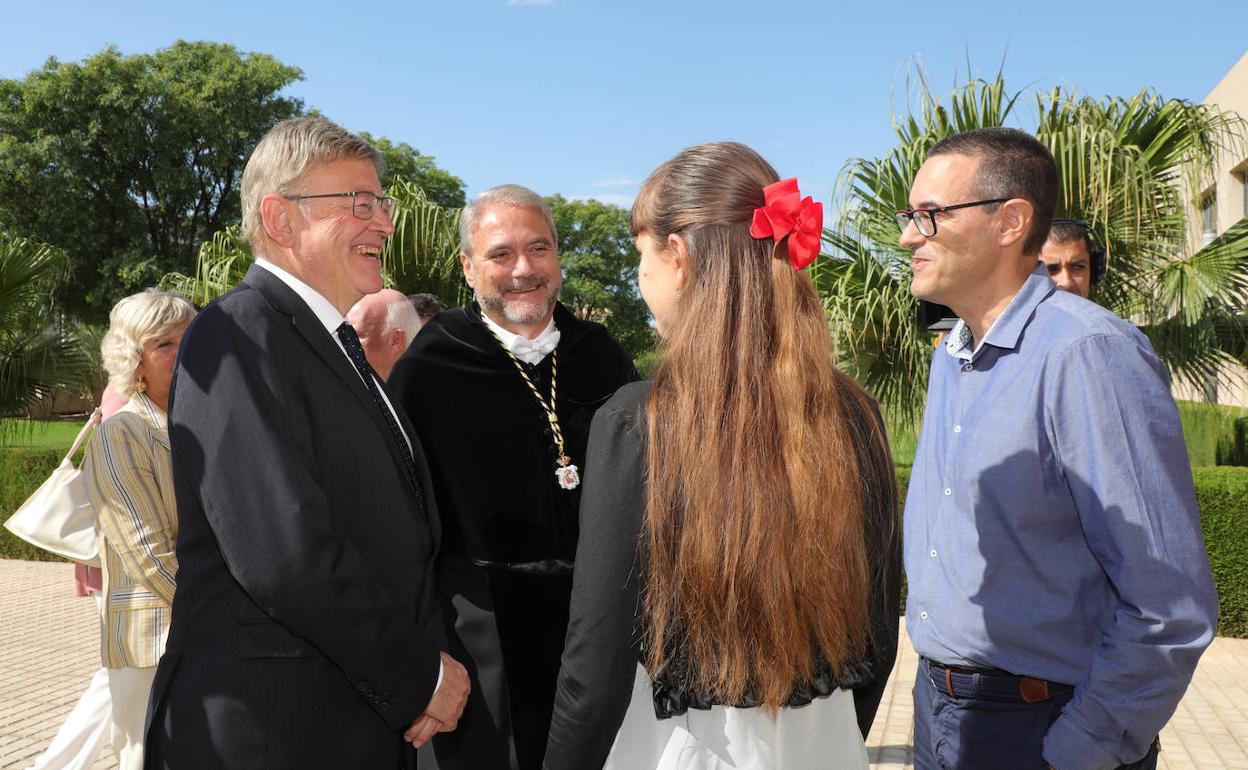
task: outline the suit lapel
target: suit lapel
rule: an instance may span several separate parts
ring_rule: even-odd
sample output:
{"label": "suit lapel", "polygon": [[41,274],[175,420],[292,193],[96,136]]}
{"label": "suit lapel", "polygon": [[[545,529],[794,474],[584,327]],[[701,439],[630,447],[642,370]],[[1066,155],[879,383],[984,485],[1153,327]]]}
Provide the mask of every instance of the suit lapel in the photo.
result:
{"label": "suit lapel", "polygon": [[[414,489],[415,481],[408,472],[395,437],[358,371],[331,337],[325,327],[301,298],[283,282],[264,269],[253,265],[244,277],[244,282],[262,293],[278,311],[290,316],[292,325],[318,356],[344,384],[367,414],[384,441],[402,475]],[[405,422],[404,426],[415,448],[414,434]]]}
{"label": "suit lapel", "polygon": [[435,503],[433,499],[433,480],[429,469],[429,465],[417,432],[407,416],[399,401],[384,383],[382,387],[394,408],[395,413],[405,434],[409,437],[416,472],[424,494],[425,507],[432,533],[435,553],[440,542],[440,520],[435,511]]}

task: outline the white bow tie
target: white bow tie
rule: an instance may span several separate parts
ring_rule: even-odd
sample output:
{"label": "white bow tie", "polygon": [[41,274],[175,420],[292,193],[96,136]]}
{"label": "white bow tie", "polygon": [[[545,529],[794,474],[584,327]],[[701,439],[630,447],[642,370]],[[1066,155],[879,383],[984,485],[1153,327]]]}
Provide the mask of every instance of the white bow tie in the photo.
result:
{"label": "white bow tie", "polygon": [[514,356],[528,364],[535,365],[557,348],[561,333],[556,329],[533,340],[517,336],[511,342],[509,349]]}

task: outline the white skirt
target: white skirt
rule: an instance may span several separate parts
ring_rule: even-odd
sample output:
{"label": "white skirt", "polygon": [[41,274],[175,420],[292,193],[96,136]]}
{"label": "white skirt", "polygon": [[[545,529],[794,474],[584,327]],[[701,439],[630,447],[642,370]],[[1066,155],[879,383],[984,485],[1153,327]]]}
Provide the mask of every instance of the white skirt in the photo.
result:
{"label": "white skirt", "polygon": [[708,710],[689,709],[685,714],[660,721],[654,716],[651,678],[639,664],[628,709],[603,770],[811,770],[816,768],[866,770],[869,757],[857,725],[851,692],[842,689],[800,708],[781,708],[774,719],[762,708],[738,708],[715,706]]}

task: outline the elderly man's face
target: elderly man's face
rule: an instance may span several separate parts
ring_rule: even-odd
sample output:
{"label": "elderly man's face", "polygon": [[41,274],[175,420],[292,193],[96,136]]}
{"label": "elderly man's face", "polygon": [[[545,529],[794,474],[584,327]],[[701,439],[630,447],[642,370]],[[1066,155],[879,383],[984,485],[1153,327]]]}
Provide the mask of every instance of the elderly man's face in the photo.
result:
{"label": "elderly man's face", "polygon": [[[307,282],[344,314],[362,295],[378,291],[382,285],[380,253],[383,245],[394,229],[389,216],[376,205],[370,220],[354,216],[351,197],[302,200],[289,206],[295,240],[293,251]],[[380,196],[382,192],[375,168],[369,160],[348,159],[330,162],[315,168],[301,181],[300,192],[305,195],[368,191]]]}
{"label": "elderly man's face", "polygon": [[410,302],[405,295],[390,289],[383,289],[375,294],[367,295],[354,305],[346,315],[346,320],[356,331],[367,359],[382,380],[387,380],[396,362],[401,358],[410,342],[402,328],[387,328],[387,315],[391,302]]}
{"label": "elderly man's face", "polygon": [[1085,298],[1089,297],[1091,286],[1091,258],[1085,242],[1082,238],[1076,238],[1062,243],[1046,242],[1041,251],[1041,259],[1045,262],[1050,275],[1061,289],[1076,294]]}
{"label": "elderly man's face", "polygon": [[550,321],[562,281],[561,271],[554,236],[539,209],[496,204],[481,211],[472,234],[472,257],[461,253],[461,261],[467,283],[473,288],[484,311],[498,324],[513,333],[531,338],[541,332]]}

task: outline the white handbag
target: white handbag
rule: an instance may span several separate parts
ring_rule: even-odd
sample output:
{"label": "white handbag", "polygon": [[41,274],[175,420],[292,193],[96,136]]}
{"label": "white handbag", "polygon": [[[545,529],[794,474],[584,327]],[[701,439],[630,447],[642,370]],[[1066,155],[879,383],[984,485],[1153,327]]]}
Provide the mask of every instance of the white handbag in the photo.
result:
{"label": "white handbag", "polygon": [[16,511],[5,523],[5,527],[18,537],[42,549],[74,561],[95,566],[99,565],[99,536],[97,530],[98,517],[91,505],[82,471],[73,464],[73,457],[92,430],[101,421],[98,407],[79,433],[68,453],[59,466],[49,477]]}

